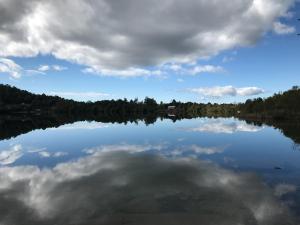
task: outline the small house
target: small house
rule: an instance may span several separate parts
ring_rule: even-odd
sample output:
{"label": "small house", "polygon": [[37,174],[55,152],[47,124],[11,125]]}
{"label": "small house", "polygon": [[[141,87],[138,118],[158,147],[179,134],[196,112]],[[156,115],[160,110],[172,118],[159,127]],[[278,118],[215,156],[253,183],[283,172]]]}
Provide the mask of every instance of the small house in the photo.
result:
{"label": "small house", "polygon": [[168,106],[168,111],[175,110],[176,108],[176,106]]}

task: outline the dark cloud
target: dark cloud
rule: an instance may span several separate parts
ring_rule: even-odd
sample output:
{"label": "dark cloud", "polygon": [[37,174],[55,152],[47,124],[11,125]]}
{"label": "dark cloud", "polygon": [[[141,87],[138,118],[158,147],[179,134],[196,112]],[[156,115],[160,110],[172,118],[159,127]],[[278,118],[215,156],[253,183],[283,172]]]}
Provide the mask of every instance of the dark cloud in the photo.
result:
{"label": "dark cloud", "polygon": [[31,56],[39,54],[52,54],[57,57],[89,66],[99,73],[111,74],[116,70],[125,70],[129,68],[138,68],[146,66],[154,66],[169,62],[190,62],[198,58],[212,56],[224,50],[239,46],[245,46],[253,44],[267,31],[273,28],[273,23],[281,16],[285,15],[294,0],[233,0],[229,3],[223,0],[210,1],[202,0],[166,0],[162,2],[155,0],[142,0],[138,1],[128,0],[119,1],[115,0],[62,0],[45,1],[30,0],[26,1],[20,0],[0,0],[0,56],[4,57],[13,56]]}

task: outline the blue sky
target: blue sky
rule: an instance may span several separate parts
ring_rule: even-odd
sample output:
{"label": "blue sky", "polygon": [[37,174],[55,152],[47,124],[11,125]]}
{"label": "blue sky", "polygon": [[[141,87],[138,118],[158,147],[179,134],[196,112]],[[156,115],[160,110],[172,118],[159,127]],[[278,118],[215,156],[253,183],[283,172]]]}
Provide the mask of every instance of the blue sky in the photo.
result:
{"label": "blue sky", "polygon": [[[228,27],[239,27],[234,34],[240,32],[239,36],[231,36],[231,30],[227,35],[227,29],[223,31],[227,36],[226,43],[216,41],[216,47],[212,39],[211,46],[195,45],[196,50],[184,49],[181,44],[187,40],[174,41],[174,45],[167,51],[171,52],[177,47],[173,57],[171,53],[166,54],[157,47],[160,43],[152,41],[163,37],[158,33],[148,33],[142,30],[144,36],[149,39],[147,43],[153,44],[155,51],[149,50],[148,46],[134,45],[126,50],[126,57],[122,58],[124,46],[118,47],[124,38],[131,38],[139,43],[141,37],[132,35],[136,30],[117,39],[119,45],[112,45],[113,53],[107,54],[113,62],[106,67],[106,61],[100,53],[103,46],[97,45],[87,37],[82,37],[76,41],[76,51],[70,51],[66,53],[65,49],[69,48],[68,44],[77,37],[67,24],[62,24],[65,33],[54,33],[58,30],[47,24],[48,34],[50,33],[54,47],[49,50],[43,46],[35,48],[32,54],[26,47],[20,54],[19,49],[14,51],[10,44],[18,43],[10,33],[5,40],[1,42],[1,34],[6,35],[7,31],[0,29],[0,46],[9,46],[4,50],[0,52],[0,83],[9,84],[36,93],[43,93],[60,96],[81,101],[123,98],[131,99],[136,98],[142,99],[146,96],[152,97],[159,101],[167,102],[173,99],[184,101],[207,102],[240,102],[249,98],[269,96],[276,92],[286,90],[300,83],[300,65],[299,61],[300,51],[300,37],[296,35],[300,30],[300,21],[296,21],[300,14],[300,4],[291,0],[287,7],[284,3],[278,15],[272,12],[269,21],[262,21],[263,25],[252,28],[258,19],[254,17],[249,20],[250,24],[234,24],[241,18],[245,17],[237,12],[233,22],[228,22]],[[31,43],[29,38],[31,26],[24,27],[28,42],[20,42],[20,47]],[[168,45],[168,37],[173,42],[173,36],[180,34],[180,29],[185,30],[178,25],[178,32],[171,36],[165,35],[166,41],[162,48]],[[217,28],[211,32],[218,41],[224,34],[219,34]],[[197,35],[203,39],[207,33],[196,29]],[[39,43],[46,40],[46,35],[42,32],[39,36]],[[97,34],[96,28],[91,27],[89,31],[93,35]],[[109,31],[104,41],[114,38]],[[53,14],[60,10],[57,6],[53,6]],[[273,0],[259,0],[273,5]],[[2,18],[2,25],[9,22]],[[45,26],[43,22],[35,26]],[[85,51],[82,46],[90,47]],[[66,36],[67,38],[62,40],[61,36]],[[207,27],[204,22],[201,27]],[[117,28],[118,34],[122,28]],[[126,25],[121,23],[120,27]],[[193,0],[188,0],[193,4]],[[175,25],[179,23],[175,21]]]}

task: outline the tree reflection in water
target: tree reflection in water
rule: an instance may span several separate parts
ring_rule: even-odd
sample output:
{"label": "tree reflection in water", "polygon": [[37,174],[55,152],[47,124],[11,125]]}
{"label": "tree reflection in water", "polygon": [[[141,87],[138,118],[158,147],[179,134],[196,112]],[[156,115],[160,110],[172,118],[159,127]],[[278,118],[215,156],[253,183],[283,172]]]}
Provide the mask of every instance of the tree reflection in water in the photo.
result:
{"label": "tree reflection in water", "polygon": [[[7,139],[38,129],[44,129],[54,127],[58,127],[65,124],[74,123],[80,121],[94,121],[104,123],[117,123],[122,124],[143,122],[147,125],[154,124],[159,117],[161,120],[166,119],[172,120],[174,123],[178,120],[185,119],[181,117],[167,117],[169,116],[162,117],[151,115],[144,117],[137,118],[121,117],[116,118],[111,115],[106,117],[85,117],[73,115],[47,115],[49,116],[27,117],[0,117],[0,140]],[[266,120],[264,121],[255,119],[251,120],[248,119],[240,121],[246,122],[249,125],[244,127],[235,127],[234,129],[238,130],[249,129],[258,129],[265,124],[273,127],[278,129],[287,137],[293,140],[295,144],[300,144],[300,125],[299,121],[291,121],[293,120],[286,121]],[[213,129],[213,124],[209,124],[210,128]],[[227,129],[230,124],[225,124]],[[202,127],[203,129],[206,127]]]}

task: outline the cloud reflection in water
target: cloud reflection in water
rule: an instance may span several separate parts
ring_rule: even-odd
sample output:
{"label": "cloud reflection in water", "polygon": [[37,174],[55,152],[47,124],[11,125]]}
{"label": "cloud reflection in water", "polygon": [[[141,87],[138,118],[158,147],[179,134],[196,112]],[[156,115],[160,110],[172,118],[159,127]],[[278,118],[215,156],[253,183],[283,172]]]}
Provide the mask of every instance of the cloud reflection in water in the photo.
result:
{"label": "cloud reflection in water", "polygon": [[4,150],[0,151],[0,165],[7,165],[12,164],[16,161],[23,156],[22,147],[20,144],[15,144],[17,145],[12,145],[9,150]]}
{"label": "cloud reflection in water", "polygon": [[263,127],[256,126],[254,125],[248,124],[244,121],[240,121],[236,120],[228,121],[216,119],[215,120],[209,119],[211,120],[203,120],[200,124],[200,125],[196,127],[182,128],[182,130],[196,132],[218,133],[232,134],[238,132],[257,132],[263,129]]}
{"label": "cloud reflection in water", "polygon": [[98,129],[107,128],[110,126],[108,125],[107,124],[93,121],[91,122],[83,121],[79,121],[74,123],[62,125],[56,128],[49,128],[49,130],[93,130]]}
{"label": "cloud reflection in water", "polygon": [[185,158],[173,160],[148,154],[131,154],[125,151],[102,152],[96,151],[78,160],[59,164],[51,169],[40,169],[35,166],[5,167],[0,168],[0,224],[8,225],[19,224],[60,224],[64,225],[73,224],[138,224],[177,224],[236,225],[241,224],[250,225],[272,225],[293,224],[293,221],[286,208],[276,198],[272,191],[253,174],[237,173],[226,170],[207,162]]}
{"label": "cloud reflection in water", "polygon": [[165,142],[166,143],[152,144],[128,144],[126,143],[110,145],[103,145],[91,148],[85,149],[82,151],[88,154],[92,154],[98,152],[104,153],[107,152],[125,152],[132,153],[153,152],[156,154],[168,157],[196,157],[202,155],[211,155],[216,154],[223,153],[228,146],[212,146],[206,147],[194,144],[192,145],[180,145],[173,148],[169,143]]}

